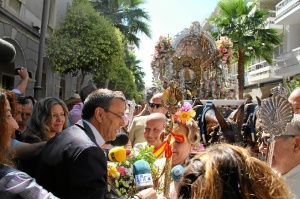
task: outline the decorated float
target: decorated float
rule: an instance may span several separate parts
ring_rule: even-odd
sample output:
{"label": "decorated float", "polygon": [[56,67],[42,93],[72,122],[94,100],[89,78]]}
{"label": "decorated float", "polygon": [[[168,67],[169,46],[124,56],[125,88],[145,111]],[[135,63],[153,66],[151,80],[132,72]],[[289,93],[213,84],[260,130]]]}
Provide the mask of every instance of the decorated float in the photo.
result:
{"label": "decorated float", "polygon": [[186,99],[191,99],[194,97],[205,100],[218,99],[234,99],[237,91],[237,85],[236,78],[231,71],[233,62],[232,55],[234,54],[233,47],[233,43],[226,37],[221,37],[218,41],[214,40],[210,34],[203,30],[199,22],[193,22],[191,26],[178,33],[174,38],[161,36],[155,47],[155,51],[153,55],[153,60],[151,64],[153,75],[153,80],[156,90],[161,90],[165,89],[170,81],[174,80],[179,83],[179,88],[184,94]]}

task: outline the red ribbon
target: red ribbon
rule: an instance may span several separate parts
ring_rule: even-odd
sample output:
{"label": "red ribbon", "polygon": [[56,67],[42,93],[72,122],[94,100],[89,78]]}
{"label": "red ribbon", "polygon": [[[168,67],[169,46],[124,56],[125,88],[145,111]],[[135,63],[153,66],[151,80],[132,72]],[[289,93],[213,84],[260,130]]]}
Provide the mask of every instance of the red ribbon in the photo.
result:
{"label": "red ribbon", "polygon": [[167,159],[171,157],[172,155],[172,149],[171,145],[176,141],[181,143],[185,142],[186,138],[184,134],[177,132],[172,132],[174,133],[170,133],[162,143],[155,149],[153,153],[157,157],[161,156],[163,152],[165,152],[165,156]]}

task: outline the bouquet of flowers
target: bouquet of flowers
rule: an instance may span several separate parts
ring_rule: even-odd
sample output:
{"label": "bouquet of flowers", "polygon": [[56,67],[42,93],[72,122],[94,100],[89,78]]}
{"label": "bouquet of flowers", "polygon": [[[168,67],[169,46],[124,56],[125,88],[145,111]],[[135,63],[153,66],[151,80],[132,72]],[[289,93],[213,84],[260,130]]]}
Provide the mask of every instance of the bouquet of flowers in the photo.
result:
{"label": "bouquet of flowers", "polygon": [[153,165],[157,157],[153,154],[154,146],[146,146],[140,149],[138,153],[133,150],[131,152],[132,155],[123,162],[108,162],[108,198],[127,198],[130,196],[135,194],[136,192],[135,180],[133,174],[133,170],[132,165],[138,160],[144,160],[148,162],[150,166],[153,180],[157,178],[158,173],[157,168]]}
{"label": "bouquet of flowers", "polygon": [[233,56],[234,52],[233,47],[233,43],[229,38],[225,36],[226,37],[220,37],[220,41],[219,39],[216,43],[217,47],[218,56],[221,60],[224,63],[230,68],[233,61]]}

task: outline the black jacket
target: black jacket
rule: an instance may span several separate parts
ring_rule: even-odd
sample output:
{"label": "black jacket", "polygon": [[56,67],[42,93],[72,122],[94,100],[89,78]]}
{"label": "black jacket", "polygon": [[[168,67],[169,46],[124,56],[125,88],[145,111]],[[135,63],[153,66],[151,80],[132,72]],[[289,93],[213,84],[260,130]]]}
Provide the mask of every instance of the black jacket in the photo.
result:
{"label": "black jacket", "polygon": [[89,126],[81,120],[79,122],[58,134],[47,142],[41,153],[40,163],[36,175],[36,179],[38,183],[58,197],[64,199],[102,199],[106,198],[107,190],[107,164],[104,152],[98,145],[92,132]]}

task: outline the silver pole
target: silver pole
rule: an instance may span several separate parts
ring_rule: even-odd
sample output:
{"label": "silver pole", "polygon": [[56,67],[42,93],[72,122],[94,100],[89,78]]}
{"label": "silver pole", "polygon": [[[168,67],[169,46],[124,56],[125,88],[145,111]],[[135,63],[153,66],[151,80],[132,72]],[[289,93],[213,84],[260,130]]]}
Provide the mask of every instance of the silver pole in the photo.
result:
{"label": "silver pole", "polygon": [[38,63],[36,72],[35,77],[36,80],[34,90],[34,95],[35,99],[39,100],[42,96],[41,95],[42,89],[43,89],[41,85],[42,83],[43,62],[44,53],[45,49],[45,40],[48,22],[50,5],[50,0],[44,0],[43,5],[42,19],[40,37],[39,47],[38,56]]}

